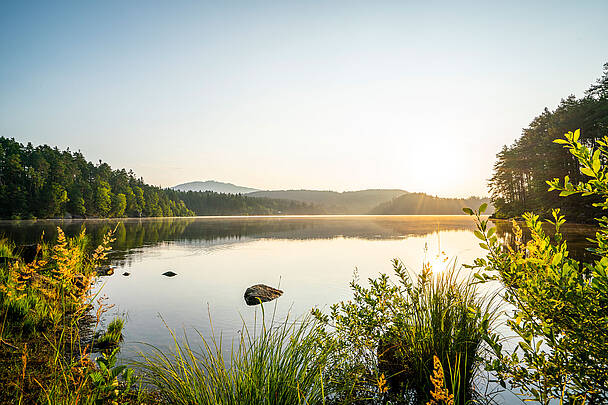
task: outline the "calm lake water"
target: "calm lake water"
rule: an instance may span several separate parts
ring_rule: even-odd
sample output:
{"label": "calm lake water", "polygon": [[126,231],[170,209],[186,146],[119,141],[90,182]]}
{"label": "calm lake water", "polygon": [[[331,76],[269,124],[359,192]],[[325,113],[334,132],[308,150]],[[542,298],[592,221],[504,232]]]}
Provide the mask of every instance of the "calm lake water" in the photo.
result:
{"label": "calm lake water", "polygon": [[[361,280],[391,272],[391,259],[400,258],[412,272],[417,272],[425,260],[434,264],[436,271],[441,271],[451,259],[466,264],[483,253],[473,232],[475,224],[469,216],[328,216],[324,217],[223,217],[150,219],[34,221],[0,221],[0,235],[10,236],[19,244],[36,243],[44,233],[44,239],[53,240],[58,225],[69,235],[77,234],[84,224],[94,244],[98,243],[107,231],[116,227],[116,241],[110,258],[115,270],[113,276],[101,277],[96,287],[114,306],[106,315],[106,320],[117,314],[126,317],[125,342],[121,354],[124,359],[132,358],[146,347],[137,342],[144,342],[163,348],[171,347],[172,339],[164,323],[181,335],[195,336],[195,329],[207,336],[211,334],[210,318],[216,335],[223,334],[227,348],[245,321],[250,326],[261,316],[259,306],[250,307],[245,304],[243,294],[247,287],[261,282],[284,290],[284,295],[276,301],[276,318],[297,317],[316,307],[327,310],[330,304],[351,298],[349,286],[356,268]],[[571,242],[575,255],[585,256],[585,238],[593,234],[593,228],[570,226],[564,232]],[[510,223],[498,222],[498,236],[510,239]],[[169,279],[161,274],[170,270],[178,275]],[[266,305],[268,313],[275,309],[274,302]]]}

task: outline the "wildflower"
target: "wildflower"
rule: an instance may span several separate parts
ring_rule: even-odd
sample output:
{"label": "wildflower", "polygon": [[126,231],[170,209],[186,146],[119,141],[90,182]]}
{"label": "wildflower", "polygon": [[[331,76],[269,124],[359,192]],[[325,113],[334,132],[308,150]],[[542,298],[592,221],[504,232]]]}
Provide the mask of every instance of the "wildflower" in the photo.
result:
{"label": "wildflower", "polygon": [[438,405],[442,404],[449,405],[454,405],[454,398],[453,394],[450,394],[448,390],[445,386],[445,382],[442,364],[437,356],[434,356],[434,369],[433,374],[430,379],[434,386],[435,390],[430,392],[432,399],[425,405]]}

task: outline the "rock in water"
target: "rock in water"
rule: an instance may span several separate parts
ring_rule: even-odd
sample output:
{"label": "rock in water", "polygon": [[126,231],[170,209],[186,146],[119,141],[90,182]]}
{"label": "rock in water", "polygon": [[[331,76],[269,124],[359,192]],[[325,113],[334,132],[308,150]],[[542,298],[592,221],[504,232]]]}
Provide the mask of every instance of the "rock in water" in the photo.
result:
{"label": "rock in water", "polygon": [[268,286],[263,284],[257,284],[246,289],[244,296],[245,301],[247,305],[256,305],[262,302],[267,302],[275,299],[279,297],[283,294],[283,291]]}
{"label": "rock in water", "polygon": [[172,271],[168,271],[162,274],[163,275],[167,277],[173,277],[177,275],[178,274]]}
{"label": "rock in water", "polygon": [[129,272],[125,272],[121,275],[125,276],[129,276],[131,274]]}

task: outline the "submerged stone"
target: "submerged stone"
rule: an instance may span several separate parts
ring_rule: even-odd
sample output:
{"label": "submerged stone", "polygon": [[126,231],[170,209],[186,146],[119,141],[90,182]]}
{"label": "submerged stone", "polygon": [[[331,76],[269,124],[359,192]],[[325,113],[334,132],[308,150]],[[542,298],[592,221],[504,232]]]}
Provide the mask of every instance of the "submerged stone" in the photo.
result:
{"label": "submerged stone", "polygon": [[177,275],[178,274],[172,271],[168,271],[161,274],[167,277],[173,277]]}
{"label": "submerged stone", "polygon": [[279,297],[283,294],[283,291],[268,286],[263,284],[257,284],[246,289],[244,296],[245,301],[247,305],[255,305],[273,300]]}

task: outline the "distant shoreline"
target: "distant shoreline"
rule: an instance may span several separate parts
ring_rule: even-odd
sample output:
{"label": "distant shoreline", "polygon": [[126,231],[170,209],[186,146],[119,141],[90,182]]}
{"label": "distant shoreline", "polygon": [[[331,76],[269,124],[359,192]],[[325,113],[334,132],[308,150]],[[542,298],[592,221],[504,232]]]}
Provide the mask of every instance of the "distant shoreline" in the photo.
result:
{"label": "distant shoreline", "polygon": [[231,218],[235,219],[276,218],[285,218],[296,219],[301,218],[305,219],[312,218],[354,218],[358,217],[365,218],[413,217],[459,217],[468,218],[469,216],[465,214],[298,214],[286,215],[278,214],[276,215],[218,215],[196,216],[176,216],[166,217],[162,216],[154,217],[128,217],[106,218],[48,218],[26,219],[0,219],[0,222],[41,222],[45,221],[52,222],[85,222],[108,221],[126,221],[177,219],[218,219]]}

